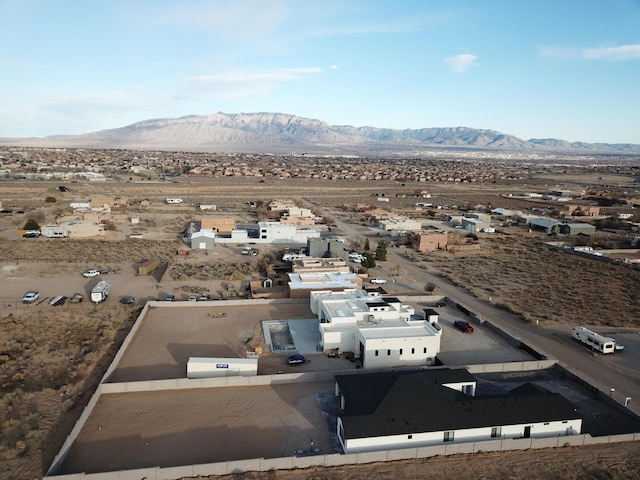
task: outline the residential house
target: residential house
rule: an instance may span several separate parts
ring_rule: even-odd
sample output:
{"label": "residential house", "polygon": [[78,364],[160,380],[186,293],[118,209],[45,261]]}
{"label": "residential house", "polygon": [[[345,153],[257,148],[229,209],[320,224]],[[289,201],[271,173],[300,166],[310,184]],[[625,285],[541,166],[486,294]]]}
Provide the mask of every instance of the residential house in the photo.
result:
{"label": "residential house", "polygon": [[525,383],[505,394],[492,396],[476,396],[476,380],[465,369],[428,369],[420,371],[369,373],[336,376],[336,396],[340,397],[341,410],[337,419],[337,433],[344,452],[348,454],[389,449],[411,448],[452,443],[478,442],[507,438],[541,438],[581,434],[582,419],[575,405],[558,393],[553,393],[532,383]]}
{"label": "residential house", "polygon": [[335,349],[354,352],[363,368],[387,368],[397,366],[433,365],[439,352],[442,329],[437,322],[430,323],[421,315],[416,315],[412,306],[402,304],[396,297],[384,297],[378,292],[370,290],[346,290],[342,292],[316,291],[310,293],[310,307],[312,312],[318,316],[321,337],[320,344],[323,350],[331,350]]}
{"label": "residential house", "polygon": [[438,230],[439,231],[422,231],[414,233],[411,237],[412,248],[422,253],[431,252],[438,250],[446,250],[448,243],[448,235],[446,232]]}

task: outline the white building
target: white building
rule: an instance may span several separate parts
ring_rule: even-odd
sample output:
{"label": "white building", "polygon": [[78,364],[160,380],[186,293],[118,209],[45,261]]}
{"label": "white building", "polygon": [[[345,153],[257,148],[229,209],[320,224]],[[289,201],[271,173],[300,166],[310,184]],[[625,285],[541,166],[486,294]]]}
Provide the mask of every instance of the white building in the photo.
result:
{"label": "white building", "polygon": [[395,297],[382,297],[379,293],[360,290],[346,290],[342,292],[333,292],[323,291],[310,293],[310,310],[318,316],[321,339],[320,343],[323,350],[337,349],[352,352],[361,360],[363,368],[381,368],[401,366],[433,365],[440,350],[441,328],[437,322],[429,323],[422,315],[416,316],[413,307],[403,304]]}
{"label": "white building", "polygon": [[421,230],[422,226],[421,221],[412,219],[405,217],[392,217],[380,221],[379,224],[380,228],[386,231],[416,231]]}
{"label": "white building", "polygon": [[259,241],[263,243],[283,243],[306,244],[309,238],[319,238],[321,233],[317,230],[309,229],[299,229],[294,225],[284,224],[280,222],[258,222],[259,232]]}
{"label": "white building", "polygon": [[511,438],[537,438],[565,436],[581,433],[582,419],[576,411],[576,406],[561,395],[547,390],[532,383],[525,383],[515,388],[505,395],[475,397],[476,381],[465,369],[429,369],[420,371],[373,373],[336,376],[336,396],[340,397],[341,410],[337,420],[337,434],[346,454],[392,449],[412,448],[452,443],[478,442]]}

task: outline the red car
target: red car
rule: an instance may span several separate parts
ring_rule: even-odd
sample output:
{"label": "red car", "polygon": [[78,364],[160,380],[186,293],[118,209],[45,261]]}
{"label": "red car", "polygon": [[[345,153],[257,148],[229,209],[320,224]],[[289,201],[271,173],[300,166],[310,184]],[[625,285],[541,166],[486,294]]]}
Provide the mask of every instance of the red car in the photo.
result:
{"label": "red car", "polygon": [[471,333],[475,330],[474,329],[467,321],[461,320],[458,320],[454,321],[454,327],[466,333]]}

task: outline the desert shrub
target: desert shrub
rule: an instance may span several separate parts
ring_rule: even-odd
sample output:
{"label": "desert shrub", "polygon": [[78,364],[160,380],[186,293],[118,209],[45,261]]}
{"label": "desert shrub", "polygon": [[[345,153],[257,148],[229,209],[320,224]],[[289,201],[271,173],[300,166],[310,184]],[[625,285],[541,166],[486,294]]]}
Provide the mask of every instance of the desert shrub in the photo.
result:
{"label": "desert shrub", "polygon": [[56,203],[57,201],[58,200],[54,197],[52,196],[48,196],[45,198],[45,202],[48,203]]}

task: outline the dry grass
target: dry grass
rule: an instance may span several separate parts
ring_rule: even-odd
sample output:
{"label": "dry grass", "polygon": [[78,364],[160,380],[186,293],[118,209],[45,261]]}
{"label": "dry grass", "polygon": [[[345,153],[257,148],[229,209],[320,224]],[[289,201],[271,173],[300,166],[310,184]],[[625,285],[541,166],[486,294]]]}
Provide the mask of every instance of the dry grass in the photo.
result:
{"label": "dry grass", "polygon": [[150,258],[169,259],[174,257],[178,248],[183,244],[177,241],[156,241],[139,239],[114,242],[109,240],[94,240],[58,239],[52,240],[38,239],[34,241],[12,240],[0,239],[0,258],[12,261],[27,261],[46,262],[53,265],[64,263],[97,265],[91,268],[107,268],[111,265],[118,265],[143,261]]}
{"label": "dry grass", "polygon": [[[0,456],[3,466],[0,476],[18,478],[32,478],[40,473],[40,457],[44,454],[49,455],[50,438],[55,435],[64,414],[74,408],[81,397],[91,391],[102,372],[105,357],[113,354],[116,339],[124,333],[131,323],[131,310],[121,305],[116,305],[109,309],[96,310],[91,308],[60,310],[40,310],[37,316],[24,312],[8,314],[0,322],[0,438]],[[21,462],[20,457],[30,457],[30,462]]]}
{"label": "dry grass", "polygon": [[594,325],[623,326],[637,326],[640,315],[640,301],[638,294],[640,283],[640,271],[628,268],[621,265],[580,257],[544,247],[538,241],[521,238],[507,237],[483,241],[482,251],[456,254],[445,253],[422,255],[418,259],[422,266],[438,272],[457,286],[465,288],[479,298],[488,298],[505,310],[518,314],[528,321],[556,321],[570,323],[589,323]]}

